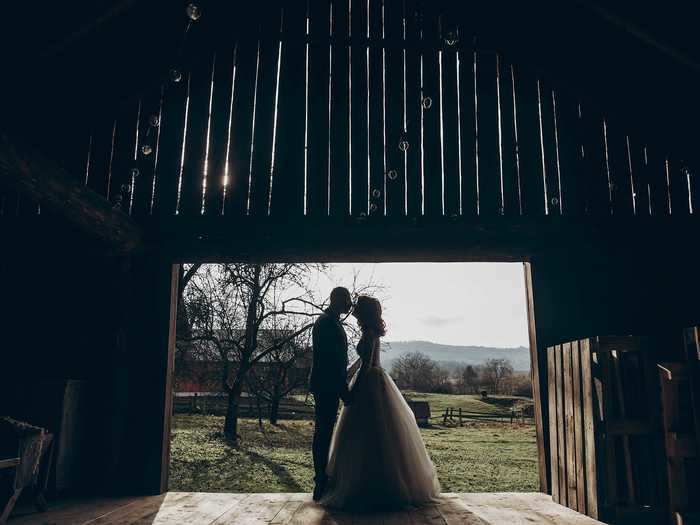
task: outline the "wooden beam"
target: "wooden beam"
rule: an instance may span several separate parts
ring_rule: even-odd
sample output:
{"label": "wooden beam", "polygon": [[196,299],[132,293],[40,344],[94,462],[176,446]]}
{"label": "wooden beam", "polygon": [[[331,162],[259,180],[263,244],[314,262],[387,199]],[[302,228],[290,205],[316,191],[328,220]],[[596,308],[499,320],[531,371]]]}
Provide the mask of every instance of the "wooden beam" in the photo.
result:
{"label": "wooden beam", "polygon": [[98,239],[117,251],[122,252],[132,251],[141,244],[141,230],[132,220],[119,209],[114,209],[112,205],[102,197],[76,182],[65,170],[32,148],[18,146],[12,143],[6,135],[0,135],[0,179],[50,210],[62,216],[69,222],[88,235]]}
{"label": "wooden beam", "polygon": [[541,360],[538,348],[532,276],[532,265],[524,262],[524,275],[526,290],[528,326],[531,361],[531,376],[533,388],[533,397],[535,401],[534,414],[537,438],[539,486],[541,492],[551,494],[551,485],[553,481],[548,478],[548,465],[551,460],[549,453],[550,449],[549,442],[550,436],[546,431],[549,427],[550,414],[546,408],[548,399],[547,376],[547,356],[545,347]]}

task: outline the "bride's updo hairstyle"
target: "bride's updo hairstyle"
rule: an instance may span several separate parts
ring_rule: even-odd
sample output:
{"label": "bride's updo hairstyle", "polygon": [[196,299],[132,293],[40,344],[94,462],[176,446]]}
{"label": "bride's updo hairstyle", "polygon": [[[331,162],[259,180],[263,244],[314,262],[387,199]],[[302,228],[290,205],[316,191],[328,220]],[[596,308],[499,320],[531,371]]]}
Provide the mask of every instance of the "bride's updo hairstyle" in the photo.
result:
{"label": "bride's updo hairstyle", "polygon": [[353,314],[356,318],[360,327],[363,331],[370,330],[380,336],[384,336],[386,332],[385,322],[382,318],[382,310],[381,303],[376,299],[372,297],[364,295],[360,295],[357,299]]}

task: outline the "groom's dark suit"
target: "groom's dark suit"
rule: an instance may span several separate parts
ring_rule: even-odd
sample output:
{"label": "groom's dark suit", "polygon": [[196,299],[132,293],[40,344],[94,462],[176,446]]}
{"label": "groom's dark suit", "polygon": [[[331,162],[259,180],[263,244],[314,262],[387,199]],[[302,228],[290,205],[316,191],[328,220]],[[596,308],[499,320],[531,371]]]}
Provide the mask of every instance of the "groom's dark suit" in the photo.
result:
{"label": "groom's dark suit", "polygon": [[313,358],[310,380],[310,391],[314,394],[315,404],[315,428],[313,440],[313,457],[316,483],[321,485],[325,484],[326,477],[325,473],[333,430],[336,421],[340,398],[346,400],[348,396],[347,381],[347,340],[346,335],[337,315],[327,310],[315,322],[312,332]]}

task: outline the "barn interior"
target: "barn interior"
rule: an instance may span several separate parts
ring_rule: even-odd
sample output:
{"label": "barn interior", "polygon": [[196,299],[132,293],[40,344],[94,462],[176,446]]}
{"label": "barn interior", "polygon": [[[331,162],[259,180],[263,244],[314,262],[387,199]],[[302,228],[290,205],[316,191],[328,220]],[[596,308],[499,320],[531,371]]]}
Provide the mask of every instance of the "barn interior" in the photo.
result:
{"label": "barn interior", "polygon": [[[173,352],[179,264],[194,261],[525,261],[541,492],[530,496],[451,495],[447,504],[411,517],[419,523],[500,523],[517,518],[548,523],[693,523],[697,521],[700,433],[700,284],[697,277],[699,184],[695,130],[700,57],[689,9],[666,6],[603,7],[593,3],[476,5],[447,1],[389,0],[232,3],[122,0],[50,5],[16,3],[4,9],[9,25],[0,37],[6,50],[0,128],[0,227],[3,239],[3,329],[0,414],[48,430],[54,440],[26,475],[20,426],[4,430],[0,463],[8,523],[83,522],[311,523],[352,521],[353,517],[327,515],[302,494],[275,501],[262,495],[167,494]],[[47,511],[11,516],[16,499],[25,497]]]}

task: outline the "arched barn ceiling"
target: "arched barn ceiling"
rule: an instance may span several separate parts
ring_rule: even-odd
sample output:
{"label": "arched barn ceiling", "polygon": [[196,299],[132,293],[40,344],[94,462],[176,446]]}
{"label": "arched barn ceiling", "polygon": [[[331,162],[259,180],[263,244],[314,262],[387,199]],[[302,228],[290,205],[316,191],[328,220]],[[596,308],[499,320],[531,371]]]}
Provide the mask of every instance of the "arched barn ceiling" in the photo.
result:
{"label": "arched barn ceiling", "polygon": [[[692,5],[645,2],[609,6],[587,0],[579,2],[446,2],[466,12],[482,36],[491,38],[496,46],[518,56],[518,62],[530,64],[597,101],[605,110],[618,112],[634,128],[642,127],[683,148],[694,145],[700,109],[697,96],[700,76],[700,44],[696,37],[696,19]],[[3,108],[6,123],[11,115],[35,134],[39,125],[48,132],[74,125],[158,80],[179,42],[183,25],[184,3],[176,0],[103,0],[86,2],[12,2],[3,7],[4,28],[0,35],[3,51]],[[255,2],[220,2],[201,0],[205,21],[215,4],[227,4],[228,13],[219,20],[220,24],[253,23]]]}
{"label": "arched barn ceiling", "polygon": [[[133,216],[222,215],[343,217],[364,215],[459,218],[463,216],[623,215],[693,214],[700,202],[695,125],[699,118],[700,48],[694,43],[691,12],[640,5],[631,10],[583,2],[572,4],[514,2],[482,4],[444,0],[331,0],[235,2],[124,1],[57,5],[13,4],[6,13],[11,29],[1,36],[6,53],[1,127],[45,151],[89,187]],[[193,4],[202,17],[185,15]]]}

